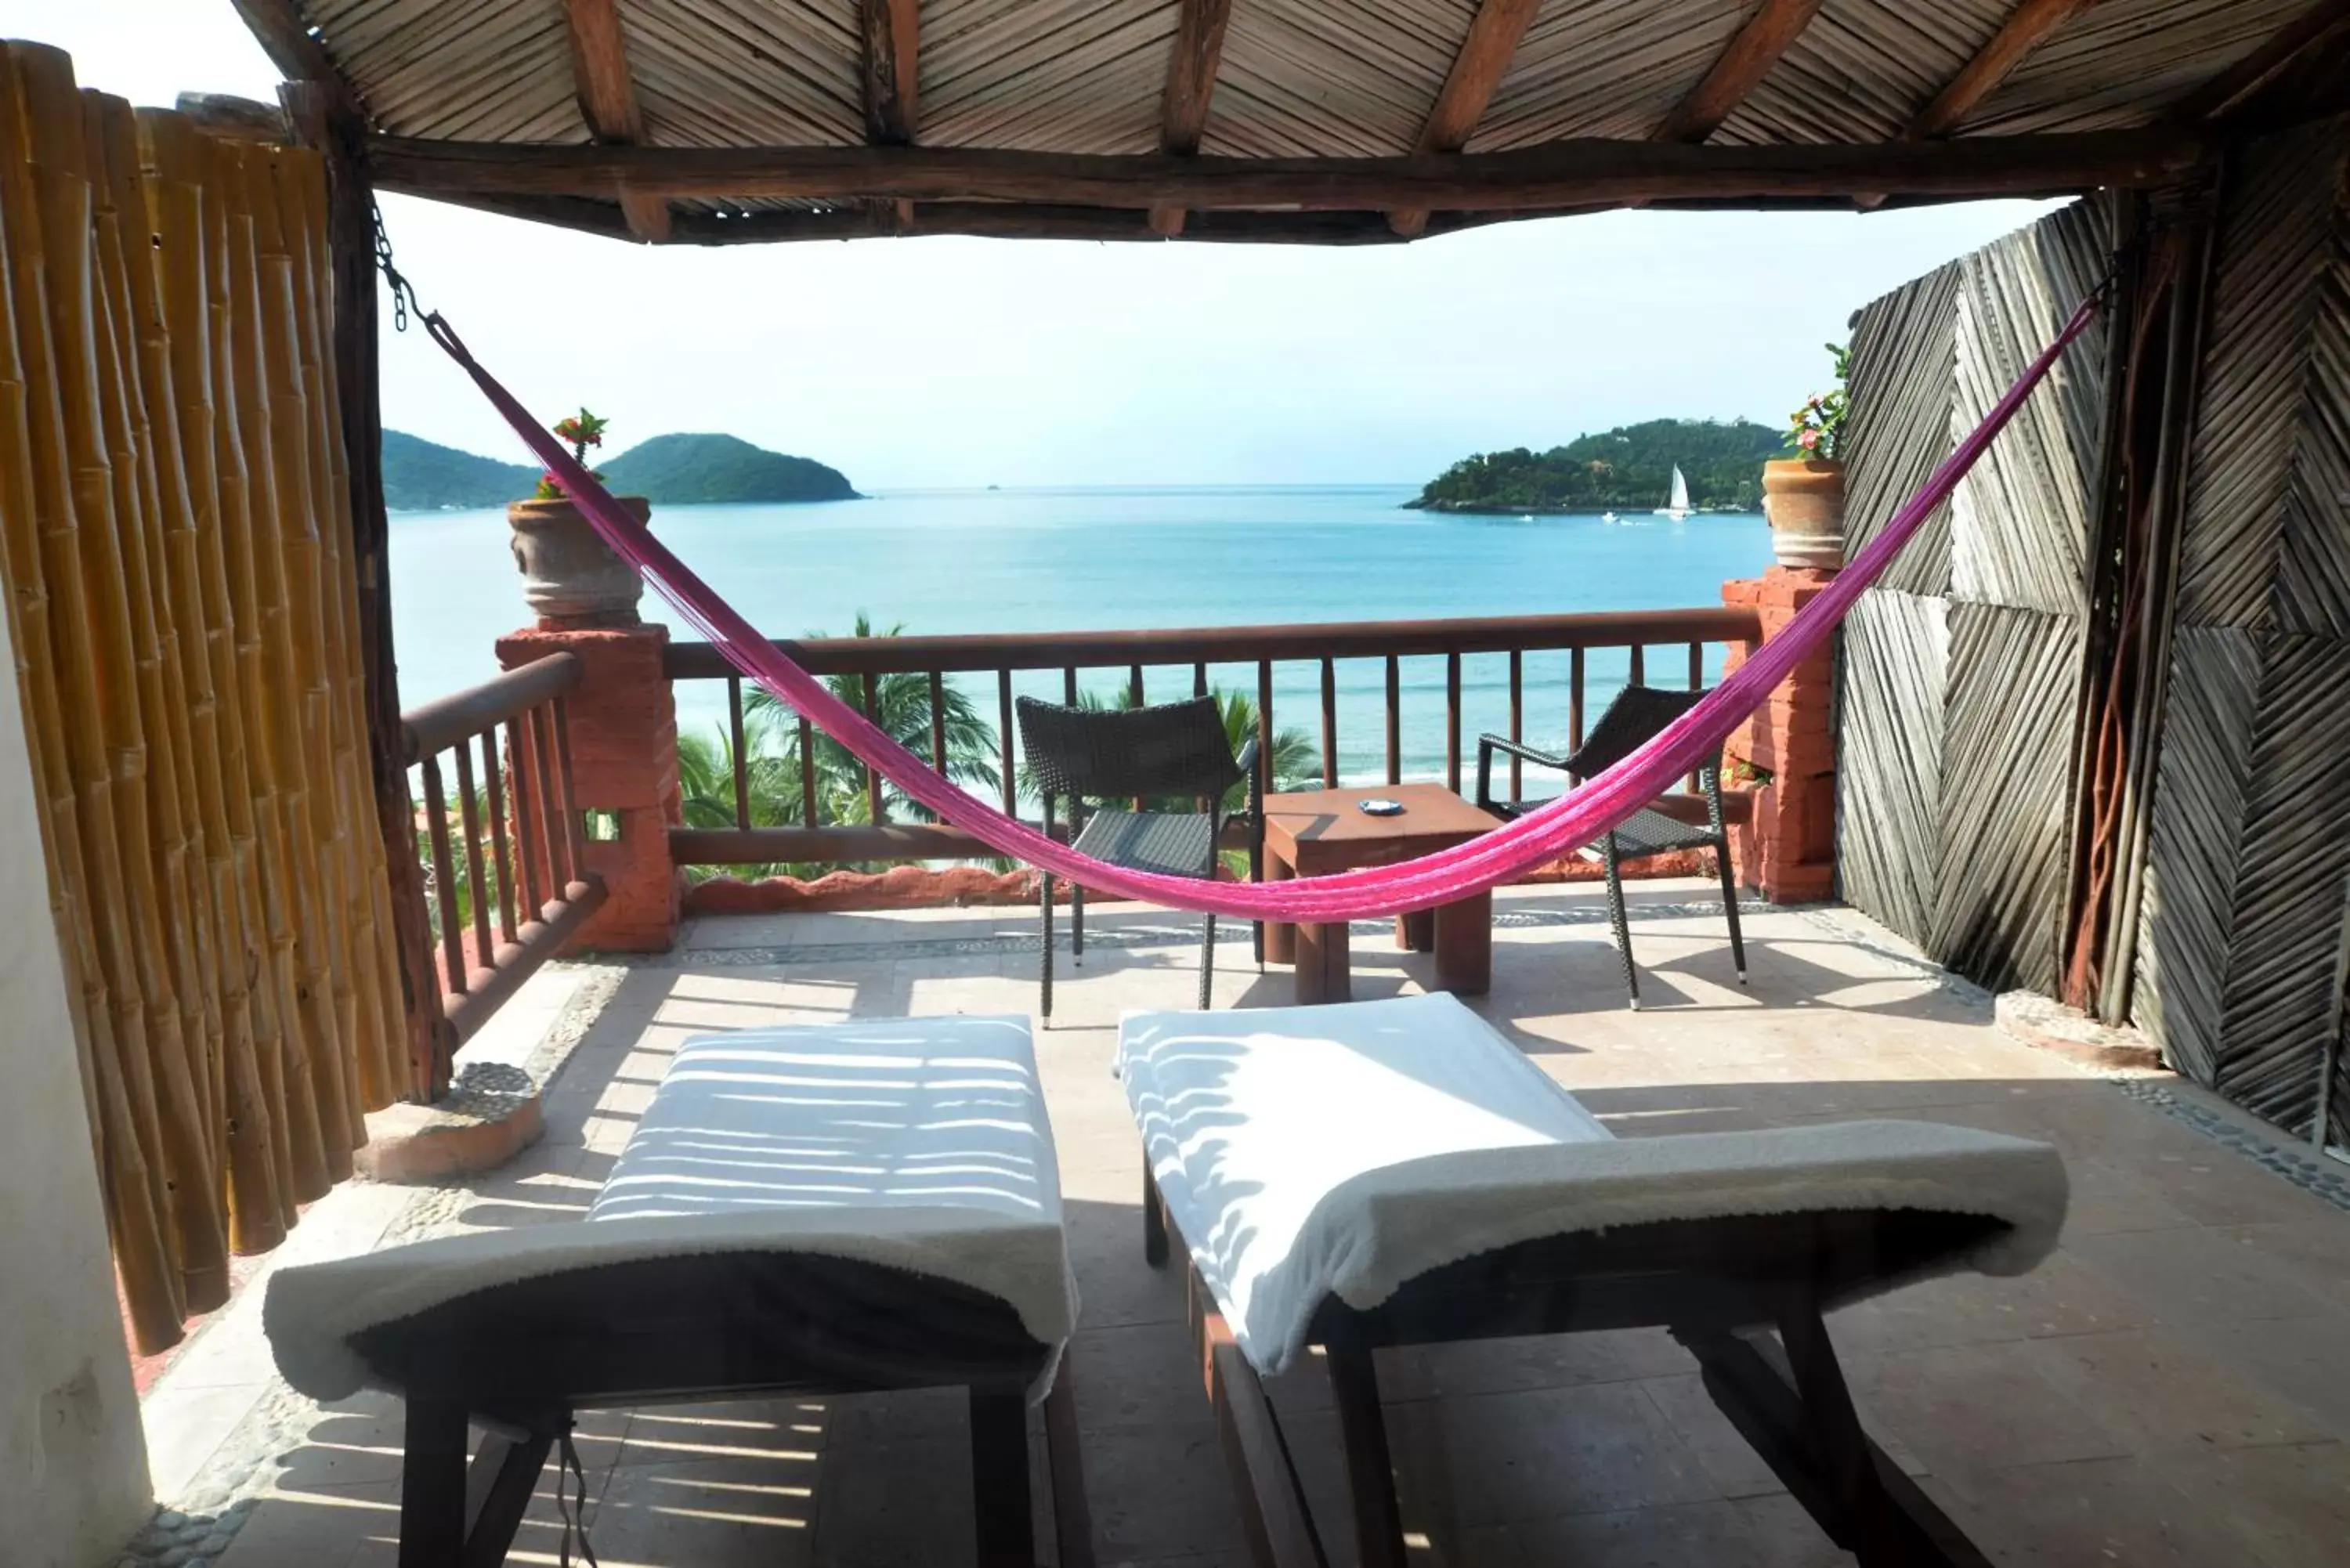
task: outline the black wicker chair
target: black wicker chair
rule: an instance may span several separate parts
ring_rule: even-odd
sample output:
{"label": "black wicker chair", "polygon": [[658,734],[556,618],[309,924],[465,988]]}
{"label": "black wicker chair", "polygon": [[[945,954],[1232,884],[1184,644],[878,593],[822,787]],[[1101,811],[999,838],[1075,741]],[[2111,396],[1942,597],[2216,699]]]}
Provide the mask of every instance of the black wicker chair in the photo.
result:
{"label": "black wicker chair", "polygon": [[[1720,753],[1703,762],[1698,773],[1708,808],[1708,823],[1694,826],[1645,805],[1603,838],[1597,846],[1604,860],[1611,918],[1632,1007],[1638,1011],[1639,999],[1619,868],[1621,862],[1699,847],[1714,849],[1723,893],[1731,951],[1740,984],[1748,982],[1737,898],[1720,789]],[[1695,704],[1705,693],[1630,685],[1604,711],[1581,747],[1564,755],[1549,753],[1489,732],[1479,737],[1477,805],[1497,815],[1513,818],[1545,803],[1538,799],[1494,801],[1492,791],[1492,762],[1496,752],[1564,772],[1577,782],[1613,766]]]}
{"label": "black wicker chair", "polygon": [[[1234,756],[1214,697],[1201,696],[1182,702],[1123,710],[1094,710],[1020,698],[1016,713],[1024,753],[1040,794],[1047,832],[1054,823],[1056,801],[1066,797],[1071,840],[1080,852],[1126,868],[1209,879],[1215,875],[1227,792],[1244,779],[1248,785],[1247,826],[1252,878],[1261,877],[1263,816],[1254,736]],[[1044,937],[1040,1013],[1049,1027],[1052,1007],[1055,877],[1044,875],[1040,897]],[[1210,1007],[1216,922],[1211,913],[1205,918],[1199,997],[1201,1009]],[[1082,964],[1084,890],[1071,885],[1073,961]],[[1186,812],[1171,806],[1188,798],[1200,808]]]}

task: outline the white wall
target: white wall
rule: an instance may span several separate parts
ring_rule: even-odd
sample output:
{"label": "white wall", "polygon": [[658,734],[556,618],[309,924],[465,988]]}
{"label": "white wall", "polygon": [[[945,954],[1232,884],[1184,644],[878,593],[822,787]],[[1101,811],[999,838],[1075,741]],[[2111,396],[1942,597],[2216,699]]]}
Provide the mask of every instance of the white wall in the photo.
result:
{"label": "white wall", "polygon": [[0,1559],[14,1568],[85,1568],[113,1562],[123,1542],[143,1525],[151,1504],[144,1446],[114,1292],[99,1193],[35,808],[5,596],[0,594]]}

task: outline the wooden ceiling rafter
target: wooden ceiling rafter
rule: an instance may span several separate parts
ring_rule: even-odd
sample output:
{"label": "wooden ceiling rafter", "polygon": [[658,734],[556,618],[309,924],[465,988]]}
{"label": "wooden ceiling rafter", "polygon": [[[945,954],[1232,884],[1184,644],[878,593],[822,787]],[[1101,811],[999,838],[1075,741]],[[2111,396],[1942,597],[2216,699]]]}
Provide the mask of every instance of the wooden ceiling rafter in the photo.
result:
{"label": "wooden ceiling rafter", "polygon": [[380,183],[421,194],[570,195],[613,201],[622,192],[680,199],[990,201],[1107,207],[1289,208],[1304,211],[1514,211],[1689,199],[1766,201],[1876,192],[1940,199],[2163,182],[2201,166],[2204,140],[2189,130],[2158,129],[2021,137],[1973,137],[1922,143],[1695,144],[1575,139],[1504,151],[1429,156],[1263,158],[1040,152],[983,148],[764,147],[723,148],[481,143],[375,137],[369,147]]}
{"label": "wooden ceiling rafter", "polygon": [[2077,14],[2097,4],[2100,0],[2021,0],[1993,34],[1966,63],[1904,127],[1899,134],[1904,140],[1924,140],[1944,136],[1954,130],[2042,44]]}
{"label": "wooden ceiling rafter", "polygon": [[370,123],[363,100],[336,62],[322,37],[308,26],[295,0],[230,0],[233,6],[259,42],[271,61],[287,80],[312,82],[327,94],[333,111],[361,126]]}
{"label": "wooden ceiling rafter", "polygon": [[[878,146],[911,146],[919,131],[919,65],[920,34],[919,0],[858,0],[864,114],[868,144]],[[910,229],[914,220],[912,202],[877,202],[873,210],[887,216],[897,228]]]}
{"label": "wooden ceiling rafter", "polygon": [[1700,144],[1709,140],[1778,64],[1822,7],[1825,0],[1762,0],[1721,51],[1707,72],[1674,108],[1655,133],[1655,140]]}
{"label": "wooden ceiling rafter", "polygon": [[[563,8],[579,109],[589,130],[598,142],[615,146],[640,146],[644,140],[643,118],[629,62],[616,0],[564,0]],[[672,221],[667,200],[658,193],[634,192],[623,186],[615,194],[629,232],[643,242],[659,244],[671,238]]]}
{"label": "wooden ceiling rafter", "polygon": [[[1458,153],[1467,145],[1509,69],[1518,46],[1543,0],[1482,0],[1412,150],[1419,155]],[[1397,236],[1413,239],[1426,231],[1430,213],[1426,209],[1399,209],[1389,213],[1388,222]]]}
{"label": "wooden ceiling rafter", "polygon": [[2297,68],[2325,53],[2340,55],[2350,39],[2350,0],[2318,0],[2247,55],[2180,98],[2165,115],[2168,122],[2184,125],[2217,125],[2239,119]]}
{"label": "wooden ceiling rafter", "polygon": [[[1231,0],[1180,0],[1177,28],[1170,44],[1167,78],[1162,100],[1159,151],[1169,158],[1195,157],[1204,137],[1231,12]],[[1149,209],[1148,229],[1160,237],[1173,237],[1183,233],[1187,211],[1180,204],[1161,203]]]}

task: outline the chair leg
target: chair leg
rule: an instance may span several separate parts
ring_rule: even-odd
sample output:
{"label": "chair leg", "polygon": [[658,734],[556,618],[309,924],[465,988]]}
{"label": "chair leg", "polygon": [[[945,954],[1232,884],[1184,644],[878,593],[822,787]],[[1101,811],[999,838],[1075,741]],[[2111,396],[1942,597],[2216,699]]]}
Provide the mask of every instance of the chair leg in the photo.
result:
{"label": "chair leg", "polygon": [[1040,903],[1043,938],[1040,975],[1040,1015],[1045,1026],[1049,1028],[1052,1012],[1053,992],[1054,904],[1054,877],[1048,873],[1040,873]]}
{"label": "chair leg", "polygon": [[1165,1210],[1146,1150],[1142,1201],[1144,1227],[1144,1253],[1146,1263],[1153,1269],[1164,1267],[1169,1254],[1170,1241]]}
{"label": "chair leg", "polygon": [[969,1397],[978,1568],[1033,1568],[1035,1562],[1025,1400],[1018,1390],[983,1390],[973,1386]]}
{"label": "chair leg", "polygon": [[401,1481],[399,1558],[400,1568],[439,1568],[462,1560],[467,1532],[468,1414],[462,1406],[445,1401],[411,1398],[405,1408],[405,1447]]}
{"label": "chair leg", "polygon": [[1213,970],[1216,936],[1216,916],[1210,912],[1205,915],[1199,998],[1199,1007],[1202,1012],[1211,1009]]}
{"label": "chair leg", "polygon": [[1085,889],[1074,881],[1071,885],[1072,938],[1073,967],[1081,968],[1084,945]]}
{"label": "chair leg", "polygon": [[1619,857],[1615,836],[1611,831],[1603,841],[1603,852],[1611,919],[1627,988],[1630,1008],[1635,1011],[1639,1010],[1637,973],[1630,943],[1628,922],[1620,877]]}
{"label": "chair leg", "polygon": [[1725,913],[1733,961],[1739,983],[1742,986],[1748,983],[1747,963],[1743,949],[1735,878],[1727,840],[1717,842],[1715,848],[1718,868],[1725,902]]}

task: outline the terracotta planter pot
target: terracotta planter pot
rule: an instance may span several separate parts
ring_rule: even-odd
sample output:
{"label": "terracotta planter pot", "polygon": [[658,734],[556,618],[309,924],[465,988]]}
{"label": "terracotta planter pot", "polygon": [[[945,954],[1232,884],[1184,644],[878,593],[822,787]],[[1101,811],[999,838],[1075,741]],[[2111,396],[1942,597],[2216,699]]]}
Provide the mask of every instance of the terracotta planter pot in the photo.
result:
{"label": "terracotta planter pot", "polygon": [[[634,569],[612,552],[568,499],[518,501],[508,504],[513,552],[525,581],[525,597],[545,630],[635,626],[640,622],[637,607],[644,586]],[[620,502],[640,524],[649,521],[650,503],[643,497],[619,497]]]}
{"label": "terracotta planter pot", "polygon": [[1844,564],[1845,505],[1845,465],[1841,461],[1801,459],[1767,462],[1763,467],[1764,510],[1773,532],[1775,559],[1781,566],[1800,568],[1838,570]]}

